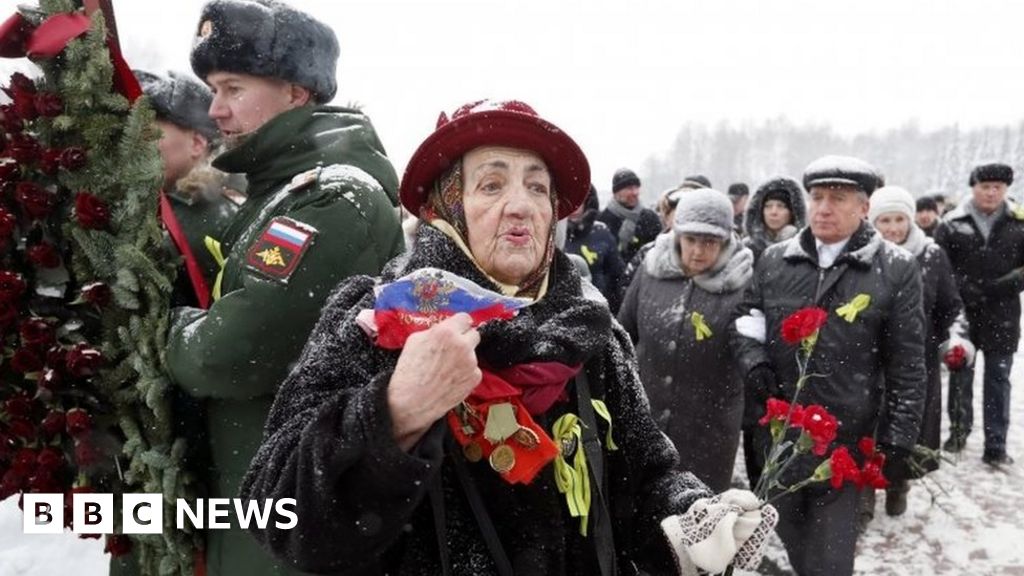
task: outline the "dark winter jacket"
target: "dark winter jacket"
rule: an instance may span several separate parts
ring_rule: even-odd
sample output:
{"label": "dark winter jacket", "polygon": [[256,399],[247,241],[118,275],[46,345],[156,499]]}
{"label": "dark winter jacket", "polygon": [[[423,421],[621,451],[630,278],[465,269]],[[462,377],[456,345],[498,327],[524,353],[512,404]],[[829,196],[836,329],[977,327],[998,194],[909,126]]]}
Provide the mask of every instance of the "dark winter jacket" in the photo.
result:
{"label": "dark winter jacket", "polygon": [[[282,386],[268,420],[264,440],[243,483],[243,498],[297,498],[298,526],[291,531],[270,527],[254,534],[278,556],[306,570],[336,575],[442,575],[437,531],[428,489],[435,481],[442,484],[446,547],[453,576],[495,575],[495,567],[453,469],[454,454],[446,454],[447,423],[438,422],[408,454],[393,441],[386,390],[400,353],[378,348],[355,322],[358,311],[374,307],[376,279],[361,275],[342,284],[330,298],[300,360]],[[604,451],[620,574],[631,574],[632,561],[654,574],[674,572],[658,523],[668,515],[680,513],[709,491],[693,476],[675,471],[678,455],[656,426],[635,370],[635,359],[628,337],[602,304],[583,299],[578,274],[560,251],[553,262],[548,293],[513,319],[484,325],[476,352],[481,365],[496,369],[537,360],[585,365],[594,398],[603,398],[610,412],[617,451]],[[511,486],[483,462],[468,465],[470,477],[480,493],[516,575],[596,574],[594,539],[579,536],[579,520],[569,516],[563,495],[558,494],[550,465],[528,486]],[[380,281],[389,281],[426,266],[446,269],[491,290],[498,290],[454,243],[434,226],[421,225],[413,251],[389,264]],[[570,383],[567,399],[535,418],[547,431],[559,415],[578,410],[575,389]]]}
{"label": "dark winter jacket", "polygon": [[[754,277],[737,313],[744,316],[752,309],[762,310],[766,319],[766,340],[764,344],[739,334],[733,325],[732,337],[736,358],[744,375],[761,364],[774,368],[786,399],[793,397],[799,372],[794,347],[782,341],[780,328],[785,317],[802,308],[818,305],[829,313],[811,358],[808,373],[824,375],[810,380],[798,397],[799,404],[821,404],[841,421],[837,441],[854,449],[858,439],[875,433],[880,414],[884,416],[884,425],[878,428],[878,442],[910,450],[918,440],[925,394],[924,327],[920,270],[912,255],[886,241],[866,222],[851,238],[834,264],[828,269],[819,269],[815,239],[809,227],[787,242],[770,247],[756,265]],[[837,310],[861,294],[870,295],[870,305],[849,322],[837,314]],[[801,480],[809,470],[804,466],[793,477]]]}
{"label": "dark winter jacket", "polygon": [[[918,444],[937,450],[940,446],[942,411],[942,389],[939,348],[949,337],[949,332],[963,307],[948,258],[943,250],[916,225],[912,225],[910,233],[902,246],[914,255],[919,265],[923,282],[923,303],[927,335],[925,350],[927,377],[924,411]],[[914,471],[898,467],[887,470],[887,476],[891,481],[906,477],[913,478],[919,475]],[[924,466],[927,471],[938,468],[938,462],[929,462]]]}
{"label": "dark winter jacket", "polygon": [[[718,261],[707,273],[692,278],[682,275],[676,235],[670,231],[659,236],[627,294],[619,313],[619,320],[635,343],[641,380],[648,394],[655,419],[679,451],[681,468],[692,472],[716,492],[726,491],[730,486],[738,443],[743,405],[742,383],[731,359],[729,329],[736,308],[751,277],[754,258],[735,236],[723,249]],[[698,340],[692,314],[700,314],[711,332],[710,336]]]}
{"label": "dark winter jacket", "polygon": [[[743,223],[745,231],[744,245],[752,250],[756,262],[768,246],[787,240],[795,235],[806,225],[807,213],[806,203],[803,192],[796,181],[785,177],[778,177],[770,180],[761,185],[752,197],[747,206]],[[792,224],[772,235],[765,226],[763,215],[763,209],[767,192],[781,189],[788,193],[791,209]]]}
{"label": "dark winter jacket", "polygon": [[596,220],[598,214],[597,210],[587,210],[579,223],[568,221],[567,226],[566,244],[563,250],[568,254],[577,254],[586,261],[590,271],[592,283],[608,301],[610,308],[614,314],[618,309],[621,299],[620,284],[625,265],[618,251],[616,239],[605,224]]}
{"label": "dark winter jacket", "polygon": [[[652,241],[661,233],[662,223],[656,212],[645,208],[642,212],[636,227],[633,239],[624,250],[620,250],[620,254],[624,263],[630,262],[638,250],[644,245]],[[618,241],[619,231],[624,220],[606,208],[598,215],[598,221],[602,222],[607,226],[614,238]]]}
{"label": "dark winter jacket", "polygon": [[968,200],[944,217],[935,233],[935,241],[948,255],[970,323],[970,339],[980,350],[994,354],[1013,354],[1017,349],[1020,333],[1020,320],[1021,314],[1020,293],[1024,288],[1024,273],[1009,274],[1024,267],[1024,210],[1007,202],[993,225],[988,240],[983,237],[968,205],[972,201]]}
{"label": "dark winter jacket", "polygon": [[[234,497],[259,441],[276,389],[296,361],[326,299],[338,282],[352,274],[374,274],[404,247],[395,208],[397,178],[367,118],[355,110],[323,106],[309,106],[282,113],[260,128],[247,142],[215,159],[215,168],[248,174],[248,199],[220,240],[226,260],[221,287],[222,297],[207,311],[189,308],[179,309],[169,337],[167,360],[172,377],[183,391],[206,401],[212,465],[203,475],[211,497]],[[282,563],[275,561],[240,529],[206,531],[207,563],[209,576],[281,574]]]}

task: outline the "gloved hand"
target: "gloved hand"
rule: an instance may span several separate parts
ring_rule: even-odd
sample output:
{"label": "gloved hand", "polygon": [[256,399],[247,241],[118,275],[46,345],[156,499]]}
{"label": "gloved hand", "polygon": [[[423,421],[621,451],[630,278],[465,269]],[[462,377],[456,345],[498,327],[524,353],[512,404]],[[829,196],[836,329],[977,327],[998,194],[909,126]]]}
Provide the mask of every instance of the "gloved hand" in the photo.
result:
{"label": "gloved hand", "polygon": [[888,444],[881,444],[878,449],[885,455],[885,463],[883,469],[884,476],[891,481],[901,479],[907,478],[911,472],[910,461],[912,457],[912,451],[899,446]]}
{"label": "gloved hand", "polygon": [[712,574],[723,572],[731,564],[740,569],[754,571],[759,565],[767,539],[778,521],[778,514],[772,505],[763,505],[751,491],[732,489],[716,496],[697,500],[686,513],[664,519],[661,525],[675,557],[680,574],[697,574],[697,568]]}
{"label": "gloved hand", "polygon": [[757,341],[763,344],[766,340],[766,321],[763,312],[758,309],[751,309],[748,315],[742,316],[737,319],[735,323],[738,333],[746,337]]}
{"label": "gloved hand", "polygon": [[745,379],[745,385],[759,405],[765,403],[769,397],[782,397],[782,391],[775,373],[769,364],[760,364],[749,371]]}

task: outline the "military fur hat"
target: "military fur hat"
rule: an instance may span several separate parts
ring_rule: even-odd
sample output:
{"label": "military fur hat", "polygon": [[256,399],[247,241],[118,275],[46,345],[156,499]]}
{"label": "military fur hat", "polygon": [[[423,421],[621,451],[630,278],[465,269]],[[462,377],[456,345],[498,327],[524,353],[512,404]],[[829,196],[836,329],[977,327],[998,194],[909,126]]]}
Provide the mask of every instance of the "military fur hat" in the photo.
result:
{"label": "military fur hat", "polygon": [[336,72],[339,48],[335,32],[328,26],[305,13],[276,0],[212,0],[205,5],[202,11],[191,55],[192,70],[202,78],[215,71],[232,72],[281,79],[304,87],[312,91],[315,102],[324,103],[333,99],[337,91]]}
{"label": "military fur hat", "polygon": [[976,166],[972,171],[969,178],[969,186],[973,186],[981,182],[993,181],[998,182],[1003,182],[1008,186],[1012,185],[1014,177],[1013,169],[1006,164],[993,162],[994,163],[987,163]]}
{"label": "military fur hat", "polygon": [[183,128],[196,130],[204,136],[213,144],[219,139],[220,133],[215,123],[208,114],[212,99],[212,93],[208,87],[190,75],[170,71],[167,76],[135,69],[134,73],[144,93],[150,100],[158,119],[166,121]]}

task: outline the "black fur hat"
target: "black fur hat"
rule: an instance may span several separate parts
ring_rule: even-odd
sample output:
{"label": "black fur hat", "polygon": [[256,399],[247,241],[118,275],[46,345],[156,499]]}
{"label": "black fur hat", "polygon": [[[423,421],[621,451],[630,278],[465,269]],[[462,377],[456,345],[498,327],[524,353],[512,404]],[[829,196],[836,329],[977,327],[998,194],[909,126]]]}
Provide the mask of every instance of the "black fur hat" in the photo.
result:
{"label": "black fur hat", "polygon": [[1006,164],[998,163],[987,163],[976,166],[972,171],[969,178],[969,186],[973,186],[978,183],[990,181],[1003,182],[1008,186],[1012,185],[1014,176],[1012,168]]}
{"label": "black fur hat", "polygon": [[194,72],[204,80],[209,73],[216,71],[232,72],[280,79],[308,88],[313,94],[313,99],[320,103],[329,102],[337,92],[336,71],[340,48],[335,34],[330,27],[303,12],[276,0],[212,0],[203,7],[191,55],[191,64]]}
{"label": "black fur hat", "polygon": [[140,70],[133,70],[143,92],[150,100],[158,119],[167,121],[183,128],[195,130],[205,136],[212,146],[219,138],[220,134],[214,121],[210,118],[208,113],[212,100],[212,93],[208,87],[190,75],[170,71],[167,76]]}

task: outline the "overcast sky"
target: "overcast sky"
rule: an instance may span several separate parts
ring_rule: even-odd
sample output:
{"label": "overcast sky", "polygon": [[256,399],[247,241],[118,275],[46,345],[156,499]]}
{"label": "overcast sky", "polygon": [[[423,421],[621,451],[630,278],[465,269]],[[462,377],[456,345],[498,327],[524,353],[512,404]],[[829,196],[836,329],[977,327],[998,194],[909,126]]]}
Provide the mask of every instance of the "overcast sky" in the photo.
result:
{"label": "overcast sky", "polygon": [[[963,126],[1015,122],[1024,116],[1024,33],[1024,3],[992,0],[841,0],[739,0],[615,2],[602,0],[528,0],[398,1],[291,0],[336,29],[341,47],[338,103],[357,102],[365,107],[400,173],[419,142],[432,130],[439,112],[482,97],[518,98],[527,102],[574,137],[590,157],[595,185],[607,190],[613,170],[622,165],[640,167],[645,159],[669,148],[680,124],[691,119],[706,122],[755,120],[785,115],[799,122],[826,121],[845,133],[891,127],[916,117],[925,128],[958,121]],[[125,53],[132,67],[188,69],[188,56],[203,0],[113,0]]]}

